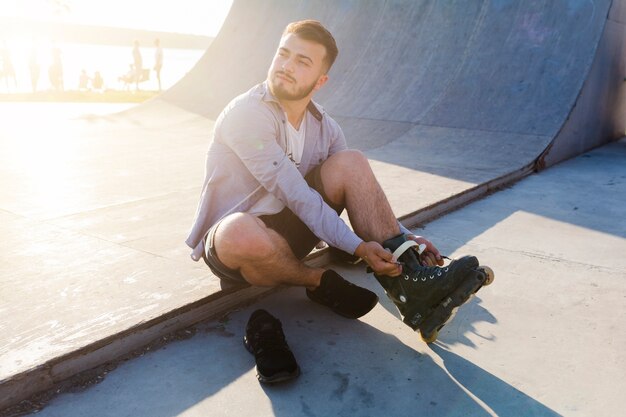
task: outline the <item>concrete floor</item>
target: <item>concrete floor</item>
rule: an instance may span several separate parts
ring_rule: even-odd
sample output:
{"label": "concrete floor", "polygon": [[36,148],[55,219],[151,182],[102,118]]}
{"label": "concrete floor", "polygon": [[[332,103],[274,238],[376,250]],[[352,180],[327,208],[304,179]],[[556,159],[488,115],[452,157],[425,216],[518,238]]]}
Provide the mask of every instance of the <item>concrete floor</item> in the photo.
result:
{"label": "concrete floor", "polygon": [[[344,277],[379,292],[381,303],[368,315],[357,321],[346,320],[307,300],[302,290],[295,287],[272,295],[221,319],[201,323],[192,338],[172,343],[120,365],[98,384],[85,390],[56,397],[38,416],[267,416],[422,416],[614,416],[623,414],[626,366],[626,257],[626,141],[622,140],[561,164],[426,225],[417,232],[431,238],[443,252],[453,256],[471,253],[496,270],[496,283],[483,289],[444,329],[437,344],[428,346],[396,318],[395,310],[372,277],[364,274],[361,267],[334,266]],[[288,339],[303,371],[299,379],[285,385],[266,387],[256,381],[253,359],[242,346],[241,339],[247,318],[255,308],[266,308],[281,319]]]}

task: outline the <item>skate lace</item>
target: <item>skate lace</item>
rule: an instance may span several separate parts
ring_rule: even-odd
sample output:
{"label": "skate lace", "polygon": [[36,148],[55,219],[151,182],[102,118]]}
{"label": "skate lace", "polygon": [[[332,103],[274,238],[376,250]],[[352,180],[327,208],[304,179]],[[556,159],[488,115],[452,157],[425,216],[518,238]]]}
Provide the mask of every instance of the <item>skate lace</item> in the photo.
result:
{"label": "skate lace", "polygon": [[446,274],[449,270],[448,266],[445,267],[422,267],[419,269],[412,271],[408,274],[404,273],[404,279],[408,281],[412,279],[415,283],[421,280],[423,282],[440,278]]}
{"label": "skate lace", "polygon": [[[421,266],[417,269],[403,274],[405,280],[410,280],[411,278],[414,282],[432,280],[439,278],[449,271],[449,267],[429,267]],[[410,248],[417,247],[416,252],[420,255],[425,250],[426,246],[425,244],[418,245],[417,242],[408,239],[393,252],[393,259],[395,261],[405,252]],[[403,273],[406,266],[403,264]]]}

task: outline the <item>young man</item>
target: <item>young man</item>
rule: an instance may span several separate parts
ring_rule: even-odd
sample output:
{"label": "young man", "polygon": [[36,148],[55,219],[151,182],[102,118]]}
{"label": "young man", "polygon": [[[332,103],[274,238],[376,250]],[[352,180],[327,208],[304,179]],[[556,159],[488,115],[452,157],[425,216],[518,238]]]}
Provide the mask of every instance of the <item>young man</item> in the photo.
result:
{"label": "young man", "polygon": [[[334,271],[305,265],[302,260],[320,240],[364,260],[405,317],[405,322],[414,328],[426,310],[457,286],[466,269],[479,265],[473,261],[455,261],[445,268],[438,250],[425,238],[413,235],[398,222],[364,155],[357,150],[348,150],[341,128],[312,98],[326,83],[338,51],[333,36],[317,21],[307,20],[288,24],[282,36],[265,81],[230,102],[218,118],[207,158],[205,182],[195,221],[187,243],[193,250],[193,260],[204,259],[215,274],[223,279],[262,286],[289,285],[305,287],[309,298],[346,317],[357,318],[369,312],[379,300],[374,293],[349,283]],[[258,378],[270,383],[297,375],[295,360],[288,364],[262,366],[263,358],[257,357]],[[254,312],[246,333],[246,347],[257,353],[262,325],[272,321],[270,314]],[[265,326],[283,345],[282,357],[290,356],[278,321],[274,326]],[[339,216],[343,209],[347,210],[353,232]],[[421,256],[409,247],[423,244]],[[265,359],[265,363],[275,363],[280,353]]]}

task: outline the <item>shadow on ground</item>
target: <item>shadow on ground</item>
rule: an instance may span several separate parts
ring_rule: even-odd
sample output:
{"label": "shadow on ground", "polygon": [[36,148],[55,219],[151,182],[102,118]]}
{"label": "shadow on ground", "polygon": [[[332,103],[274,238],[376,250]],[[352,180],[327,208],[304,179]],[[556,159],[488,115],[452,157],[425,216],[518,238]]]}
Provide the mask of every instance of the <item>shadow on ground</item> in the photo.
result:
{"label": "shadow on ground", "polygon": [[245,324],[252,308],[235,312],[224,320],[202,323],[193,338],[171,344],[121,366],[98,385],[80,393],[61,396],[38,414],[43,416],[76,415],[169,417],[183,415],[230,415],[321,416],[430,415],[437,416],[490,416],[484,405],[498,412],[507,411],[509,415],[531,415],[554,416],[558,414],[490,373],[444,349],[435,346],[432,352],[398,321],[380,307],[370,314],[372,323],[344,319],[321,307],[308,301],[299,289],[293,288],[271,296],[256,304],[254,308],[266,308],[282,320],[286,335],[302,369],[302,375],[295,382],[274,386],[262,386],[255,380],[253,359],[243,347],[241,341]]}

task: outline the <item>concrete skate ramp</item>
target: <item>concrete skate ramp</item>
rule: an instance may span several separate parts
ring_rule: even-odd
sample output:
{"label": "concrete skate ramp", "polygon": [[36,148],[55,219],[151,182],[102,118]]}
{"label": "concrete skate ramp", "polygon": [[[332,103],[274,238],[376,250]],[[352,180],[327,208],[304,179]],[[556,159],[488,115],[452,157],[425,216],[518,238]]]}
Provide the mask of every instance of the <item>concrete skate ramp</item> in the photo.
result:
{"label": "concrete skate ramp", "polygon": [[219,35],[193,70],[160,99],[215,120],[225,103],[264,78],[282,31],[288,22],[305,18],[319,19],[335,34],[340,51],[329,82],[316,98],[342,125],[351,146],[366,151],[370,159],[476,184],[516,172],[530,172],[541,155],[540,165],[557,162],[620,136],[624,123],[614,116],[622,85],[623,0],[514,0],[294,1],[259,1],[236,0]]}
{"label": "concrete skate ramp", "polygon": [[[224,290],[203,264],[191,262],[184,241],[198,199],[204,158],[214,119],[229,100],[264,79],[283,27],[293,19],[318,18],[335,33],[341,51],[328,83],[316,98],[340,122],[351,145],[366,152],[395,212],[408,227],[467,202],[544,164],[551,164],[616,137],[624,130],[623,79],[625,0],[492,0],[319,1],[237,0],[219,35],[193,70],[162,97],[119,115],[89,118],[72,124],[45,123],[40,120],[17,127],[18,117],[5,117],[0,134],[0,232],[3,237],[3,283],[10,310],[5,311],[4,343],[0,343],[0,409],[53,385],[70,376],[114,360],[158,338],[252,299],[264,289]],[[455,248],[474,241],[477,233],[445,232]],[[485,212],[490,226],[508,219]],[[510,199],[511,211],[529,209]],[[565,193],[539,197],[556,200]],[[38,141],[54,132],[54,141]],[[557,215],[556,221],[574,221]],[[535,213],[543,217],[553,211]]]}

